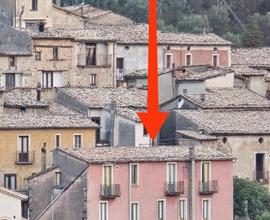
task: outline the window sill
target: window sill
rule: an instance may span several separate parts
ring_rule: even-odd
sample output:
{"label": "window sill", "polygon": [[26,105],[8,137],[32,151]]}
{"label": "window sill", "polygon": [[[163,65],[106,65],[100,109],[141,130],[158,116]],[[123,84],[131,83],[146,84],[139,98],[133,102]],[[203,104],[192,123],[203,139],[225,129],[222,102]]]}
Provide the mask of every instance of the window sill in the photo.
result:
{"label": "window sill", "polygon": [[25,161],[27,162],[20,161],[16,161],[15,164],[18,165],[31,165],[35,162],[31,161]]}
{"label": "window sill", "polygon": [[109,68],[112,66],[110,65],[78,65],[80,64],[76,65],[80,68]]}

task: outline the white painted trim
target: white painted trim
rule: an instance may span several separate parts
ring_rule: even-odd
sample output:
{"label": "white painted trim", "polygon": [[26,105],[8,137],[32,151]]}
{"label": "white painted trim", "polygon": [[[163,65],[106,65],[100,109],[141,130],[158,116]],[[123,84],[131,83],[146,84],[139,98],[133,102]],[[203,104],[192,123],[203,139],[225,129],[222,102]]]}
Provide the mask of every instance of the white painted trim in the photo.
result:
{"label": "white painted trim", "polygon": [[18,151],[22,150],[20,148],[19,141],[19,137],[22,136],[28,136],[28,146],[29,144],[28,149],[29,153],[31,150],[31,135],[29,134],[18,134],[17,137],[17,151]]}
{"label": "white painted trim", "polygon": [[140,220],[140,202],[139,202],[134,201],[130,203],[130,220],[132,220],[132,215],[131,217],[132,211],[132,204],[138,204],[138,214],[137,212],[138,216],[138,220]]}
{"label": "white painted trim", "polygon": [[185,66],[188,66],[187,63],[187,56],[190,55],[191,57],[191,61],[190,59],[191,62],[189,66],[191,66],[193,65],[193,58],[192,53],[189,52],[185,54]]}
{"label": "white painted trim", "polygon": [[99,204],[99,220],[101,220],[101,204],[106,204],[106,210],[107,216],[106,214],[107,218],[106,220],[109,220],[109,206],[108,208],[109,204],[108,201],[100,201]]}
{"label": "white painted trim", "polygon": [[220,65],[220,57],[218,53],[214,53],[213,55],[212,53],[212,66],[214,66],[214,56],[217,56],[217,63],[216,67],[219,67]]}
{"label": "white painted trim", "polygon": [[179,201],[179,209],[178,207],[179,212],[178,216],[179,220],[183,220],[181,219],[180,218],[180,211],[181,207],[180,206],[180,201],[185,201],[185,213],[184,220],[187,220],[188,212],[188,207],[187,198],[180,198]]}
{"label": "white painted trim", "polygon": [[105,178],[105,172],[103,171],[105,171],[104,167],[109,166],[111,167],[111,172],[112,170],[111,175],[111,180],[113,185],[114,181],[114,177],[113,179],[114,175],[114,168],[113,164],[103,164],[102,169],[102,185],[103,185],[106,183],[104,182]]}
{"label": "white painted trim", "polygon": [[201,206],[201,210],[202,220],[205,220],[203,217],[203,207],[204,209],[203,205],[203,201],[209,201],[208,211],[209,215],[209,219],[206,220],[212,220],[211,219],[211,198],[203,198],[202,201]]}
{"label": "white painted trim", "polygon": [[174,164],[175,166],[175,181],[176,183],[178,178],[177,177],[177,162],[167,162],[167,169],[166,167],[167,170],[166,181],[169,182],[169,166],[170,164]]}
{"label": "white painted trim", "polygon": [[57,145],[56,142],[57,138],[56,137],[59,136],[60,136],[59,143],[59,147],[61,147],[62,137],[60,133],[59,133],[55,134],[55,149],[56,147],[57,149]]}
{"label": "white painted trim", "polygon": [[[166,199],[158,199],[157,202],[158,205],[159,203],[161,201],[165,202],[164,203],[164,208],[163,206],[164,210],[163,209],[164,216],[164,220],[168,219],[166,217],[167,212],[166,214],[166,208],[167,210],[166,205]],[[157,217],[158,217],[159,208],[159,206],[157,206]],[[157,218],[157,220],[159,219]]]}
{"label": "white painted trim", "polygon": [[173,53],[171,52],[166,52],[165,55],[165,60],[164,65],[165,63],[164,67],[167,68],[167,55],[170,55],[171,57],[171,65],[170,67],[171,69],[174,62],[172,61],[174,61],[173,57]]}
{"label": "white painted trim", "polygon": [[211,161],[201,161],[200,170],[200,179],[202,182],[202,164],[205,163],[209,163],[209,181],[213,180],[212,179],[212,170]]}
{"label": "white painted trim", "polygon": [[[134,186],[132,187],[136,186],[139,186],[139,175],[140,177],[139,172],[139,163],[131,163],[130,166],[130,186]],[[132,185],[132,180],[131,182],[132,178],[132,169],[131,169],[133,165],[137,165],[137,184],[136,185]]]}
{"label": "white painted trim", "polygon": [[76,148],[75,145],[75,136],[80,135],[81,137],[81,148],[85,147],[84,146],[83,134],[79,133],[73,133],[73,147]]}

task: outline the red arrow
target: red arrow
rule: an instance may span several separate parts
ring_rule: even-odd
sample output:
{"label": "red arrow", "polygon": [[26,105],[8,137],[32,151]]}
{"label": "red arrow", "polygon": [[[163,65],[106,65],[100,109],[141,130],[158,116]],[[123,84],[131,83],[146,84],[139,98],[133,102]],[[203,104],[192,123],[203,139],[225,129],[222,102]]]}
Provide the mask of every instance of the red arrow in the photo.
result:
{"label": "red arrow", "polygon": [[148,112],[141,112],[137,113],[139,117],[143,123],[152,140],[154,140],[165,121],[169,113],[167,112],[159,112],[158,99],[158,68],[157,45],[157,25],[156,4],[156,0],[149,0],[149,35],[148,58]]}

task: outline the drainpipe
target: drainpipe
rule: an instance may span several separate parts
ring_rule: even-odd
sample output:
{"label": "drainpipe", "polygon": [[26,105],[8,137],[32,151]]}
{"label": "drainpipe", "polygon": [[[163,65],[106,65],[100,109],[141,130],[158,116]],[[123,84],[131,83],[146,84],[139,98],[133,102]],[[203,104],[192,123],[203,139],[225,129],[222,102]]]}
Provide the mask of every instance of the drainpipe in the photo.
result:
{"label": "drainpipe", "polygon": [[45,171],[46,169],[46,144],[45,142],[41,150],[41,172]]}
{"label": "drainpipe", "polygon": [[116,87],[115,84],[115,79],[116,81],[115,76],[115,44],[116,44],[114,41],[113,46],[113,57],[112,58],[113,62],[112,66],[113,64],[113,88]]}
{"label": "drainpipe", "polygon": [[114,134],[115,136],[115,131],[116,127],[115,129],[116,114],[116,105],[114,101],[111,106],[111,108],[110,112],[112,116],[111,132],[111,146],[115,146],[115,139]]}
{"label": "drainpipe", "polygon": [[22,16],[24,12],[24,5],[23,7],[22,5],[21,10],[19,17],[19,27],[22,28]]}
{"label": "drainpipe", "polygon": [[191,146],[189,149],[190,166],[189,173],[189,198],[190,196],[189,203],[189,211],[190,209],[189,216],[189,220],[195,220],[195,161],[194,146]]}
{"label": "drainpipe", "polygon": [[131,174],[130,163],[128,163],[128,219],[130,219],[131,211],[131,180],[130,176]]}

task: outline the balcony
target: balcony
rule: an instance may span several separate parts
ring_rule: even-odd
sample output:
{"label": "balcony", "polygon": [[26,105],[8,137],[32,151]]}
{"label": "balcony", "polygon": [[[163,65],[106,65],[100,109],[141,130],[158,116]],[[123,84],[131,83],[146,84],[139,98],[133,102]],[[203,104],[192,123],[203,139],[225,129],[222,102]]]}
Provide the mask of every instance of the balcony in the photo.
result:
{"label": "balcony", "polygon": [[253,171],[253,179],[254,181],[259,183],[263,185],[265,185],[269,184],[269,171]]}
{"label": "balcony", "polygon": [[213,181],[205,182],[200,182],[199,185],[199,193],[202,195],[211,195],[218,192],[218,181],[216,180],[211,180]]}
{"label": "balcony", "polygon": [[28,165],[33,163],[34,161],[34,151],[30,151],[26,153],[23,153],[19,151],[17,151],[16,154],[16,159],[15,163],[19,165]]}
{"label": "balcony", "polygon": [[111,67],[112,63],[112,55],[108,54],[99,54],[95,55],[95,57],[91,59],[87,60],[87,58],[85,54],[77,54],[77,66],[80,67],[97,68],[104,68]]}
{"label": "balcony", "polygon": [[110,186],[101,185],[100,188],[100,197],[103,199],[115,199],[116,197],[120,197],[121,193],[120,192],[120,185],[118,184],[114,184]]}
{"label": "balcony", "polygon": [[179,196],[179,195],[184,193],[184,182],[182,181],[178,182],[174,182],[172,183],[166,182],[165,185],[165,195],[168,196]]}

